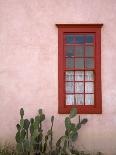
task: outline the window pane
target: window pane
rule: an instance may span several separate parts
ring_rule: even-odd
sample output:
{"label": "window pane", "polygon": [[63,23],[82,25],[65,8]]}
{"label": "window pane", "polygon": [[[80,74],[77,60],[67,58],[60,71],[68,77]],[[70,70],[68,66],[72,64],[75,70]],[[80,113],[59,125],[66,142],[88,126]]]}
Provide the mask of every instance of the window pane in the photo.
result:
{"label": "window pane", "polygon": [[92,35],[86,35],[86,43],[93,43],[94,41],[94,35],[90,34]]}
{"label": "window pane", "polygon": [[74,58],[66,58],[66,68],[74,68]]}
{"label": "window pane", "polygon": [[65,43],[68,44],[73,44],[74,42],[74,35],[65,35]]}
{"label": "window pane", "polygon": [[80,105],[84,105],[84,95],[82,94],[76,94],[75,96],[76,100],[76,104]]}
{"label": "window pane", "polygon": [[88,81],[93,81],[94,79],[94,75],[93,71],[85,71],[85,80]]}
{"label": "window pane", "polygon": [[84,79],[84,71],[75,71],[75,80],[78,81],[83,81]]}
{"label": "window pane", "polygon": [[66,81],[74,81],[74,72],[72,71],[66,71]]}
{"label": "window pane", "polygon": [[75,67],[78,68],[83,69],[84,67],[84,59],[82,58],[76,58],[75,61]]}
{"label": "window pane", "polygon": [[75,92],[78,93],[83,93],[84,91],[84,83],[82,82],[75,82]]}
{"label": "window pane", "polygon": [[92,46],[86,46],[85,51],[85,56],[88,57],[93,57],[94,55],[94,47]]}
{"label": "window pane", "polygon": [[77,35],[75,36],[76,40],[76,43],[79,44],[80,44],[84,43],[84,35]]}
{"label": "window pane", "polygon": [[85,94],[85,104],[88,105],[94,105],[94,94]]}
{"label": "window pane", "polygon": [[74,93],[74,82],[66,82],[66,93]]}
{"label": "window pane", "polygon": [[85,82],[85,93],[94,93],[94,83],[92,82]]}
{"label": "window pane", "polygon": [[74,105],[74,95],[66,95],[66,105]]}
{"label": "window pane", "polygon": [[74,46],[65,46],[65,53],[67,57],[74,57]]}
{"label": "window pane", "polygon": [[85,61],[85,67],[88,68],[94,68],[94,59],[92,58],[86,58]]}
{"label": "window pane", "polygon": [[84,57],[84,46],[76,46],[75,49],[75,56],[80,57]]}

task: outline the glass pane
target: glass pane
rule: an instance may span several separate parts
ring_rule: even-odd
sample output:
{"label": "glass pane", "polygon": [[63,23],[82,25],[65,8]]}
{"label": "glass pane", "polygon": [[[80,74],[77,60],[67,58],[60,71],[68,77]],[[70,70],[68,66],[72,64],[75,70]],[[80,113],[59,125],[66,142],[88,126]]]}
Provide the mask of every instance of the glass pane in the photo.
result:
{"label": "glass pane", "polygon": [[85,105],[94,105],[94,94],[85,94]]}
{"label": "glass pane", "polygon": [[74,46],[65,46],[65,52],[67,57],[74,57]]}
{"label": "glass pane", "polygon": [[66,81],[74,81],[74,72],[72,71],[66,71]]}
{"label": "glass pane", "polygon": [[76,58],[75,61],[75,67],[78,68],[83,69],[84,67],[84,59],[82,58]]}
{"label": "glass pane", "polygon": [[94,93],[94,83],[92,82],[85,82],[85,93]]}
{"label": "glass pane", "polygon": [[85,67],[88,68],[94,68],[94,59],[92,58],[86,58],[85,61]]}
{"label": "glass pane", "polygon": [[75,49],[75,56],[80,57],[84,57],[84,46],[76,46]]}
{"label": "glass pane", "polygon": [[85,55],[87,57],[93,57],[94,55],[94,47],[92,46],[86,46]]}
{"label": "glass pane", "polygon": [[75,71],[75,80],[78,81],[83,81],[84,79],[84,71]]}
{"label": "glass pane", "polygon": [[66,105],[74,105],[74,95],[66,95]]}
{"label": "glass pane", "polygon": [[93,81],[94,79],[94,75],[93,71],[85,71],[85,80],[88,81]]}
{"label": "glass pane", "polygon": [[74,58],[66,58],[66,68],[74,68]]}
{"label": "glass pane", "polygon": [[66,95],[66,105],[74,105],[74,95]]}
{"label": "glass pane", "polygon": [[78,93],[83,93],[84,91],[84,83],[82,82],[75,82],[75,92]]}
{"label": "glass pane", "polygon": [[65,42],[66,44],[70,44],[74,43],[74,35],[65,35]]}
{"label": "glass pane", "polygon": [[66,93],[74,93],[74,82],[66,82]]}
{"label": "glass pane", "polygon": [[76,100],[76,104],[80,105],[84,105],[84,95],[82,94],[76,94],[75,96]]}
{"label": "glass pane", "polygon": [[76,43],[79,44],[80,44],[84,43],[84,35],[77,35],[75,36],[76,40]]}
{"label": "glass pane", "polygon": [[94,41],[94,35],[90,34],[92,35],[86,35],[86,43],[93,43]]}

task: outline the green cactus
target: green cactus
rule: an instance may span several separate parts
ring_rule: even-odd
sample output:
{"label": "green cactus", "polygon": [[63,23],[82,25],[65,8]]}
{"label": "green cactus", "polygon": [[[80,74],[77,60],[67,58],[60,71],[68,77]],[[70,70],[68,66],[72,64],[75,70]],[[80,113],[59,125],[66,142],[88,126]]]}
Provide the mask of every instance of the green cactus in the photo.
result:
{"label": "green cactus", "polygon": [[21,129],[21,127],[18,123],[16,126],[18,131],[22,130]]}
{"label": "green cactus", "polygon": [[24,120],[21,116],[20,123],[21,129],[23,129],[24,124]]}
{"label": "green cactus", "polygon": [[69,116],[65,118],[65,122],[64,120],[66,130],[65,131],[65,135],[59,138],[59,139],[56,144],[56,148],[57,149],[53,150],[53,130],[54,120],[54,116],[51,116],[51,126],[46,135],[44,136],[43,130],[42,125],[43,127],[43,122],[45,119],[45,115],[41,109],[38,110],[38,114],[39,115],[35,116],[35,119],[31,118],[30,121],[28,119],[24,119],[24,111],[22,107],[20,110],[20,114],[21,118],[20,119],[20,123],[16,125],[17,129],[16,137],[15,137],[17,144],[16,148],[17,148],[18,155],[32,155],[36,154],[43,155],[68,155],[68,154],[72,155],[71,151],[72,149],[72,142],[74,142],[77,140],[78,136],[78,131],[81,127],[83,125],[87,123],[87,119],[83,119],[81,120],[79,115],[79,122],[77,123],[73,123],[72,120],[77,114],[77,110],[74,108],[71,110]]}
{"label": "green cactus", "polygon": [[43,147],[42,153],[46,152],[48,139],[48,135],[45,136],[45,141]]}
{"label": "green cactus", "polygon": [[51,116],[51,128],[52,129],[48,130],[48,135],[50,135],[49,146],[50,144],[50,155],[52,153],[53,149],[53,128],[54,120],[54,116]]}
{"label": "green cactus", "polygon": [[81,123],[77,123],[76,128],[78,131],[81,127]]}
{"label": "green cactus", "polygon": [[54,116],[51,116],[51,122],[53,125],[54,121]]}
{"label": "green cactus", "polygon": [[30,153],[30,143],[28,139],[24,139],[23,145],[24,147],[24,151],[28,153],[29,151]]}
{"label": "green cactus", "polygon": [[34,123],[34,119],[32,117],[30,120],[31,125],[32,124]]}
{"label": "green cactus", "polygon": [[83,120],[82,119],[80,123],[82,124],[86,124],[88,120],[85,118]]}
{"label": "green cactus", "polygon": [[39,115],[42,115],[43,113],[42,109],[39,109],[38,112]]}
{"label": "green cactus", "polygon": [[74,118],[77,114],[77,109],[76,108],[72,108],[69,115],[70,118]]}
{"label": "green cactus", "polygon": [[19,130],[16,134],[15,138],[17,143],[20,143],[20,138],[21,140],[20,136],[20,132]]}
{"label": "green cactus", "polygon": [[16,146],[17,151],[19,155],[23,152],[23,148],[21,143],[17,143]]}
{"label": "green cactus", "polygon": [[45,115],[43,114],[40,115],[40,120],[41,122],[45,120]]}
{"label": "green cactus", "polygon": [[20,110],[20,115],[22,119],[24,115],[24,111],[22,107]]}
{"label": "green cactus", "polygon": [[65,127],[66,129],[65,134],[65,138],[64,136],[59,139],[57,143],[58,146],[56,147],[59,147],[60,152],[61,150],[61,155],[62,153],[67,154],[67,153],[70,154],[72,153],[70,152],[72,148],[73,148],[72,143],[76,141],[78,137],[78,131],[81,127],[82,124],[86,124],[87,123],[87,119],[82,119],[80,122],[80,115],[79,118],[79,122],[76,124],[71,122],[72,120],[72,118],[76,117],[77,113],[77,109],[76,108],[72,108],[72,110],[70,112],[69,117],[66,117],[65,120]]}
{"label": "green cactus", "polygon": [[30,125],[30,131],[31,137],[33,135],[34,131],[34,123]]}
{"label": "green cactus", "polygon": [[20,142],[23,142],[25,138],[26,134],[26,133],[25,129],[22,129],[20,133]]}
{"label": "green cactus", "polygon": [[24,122],[24,129],[27,130],[29,129],[30,121],[27,119],[25,119]]}

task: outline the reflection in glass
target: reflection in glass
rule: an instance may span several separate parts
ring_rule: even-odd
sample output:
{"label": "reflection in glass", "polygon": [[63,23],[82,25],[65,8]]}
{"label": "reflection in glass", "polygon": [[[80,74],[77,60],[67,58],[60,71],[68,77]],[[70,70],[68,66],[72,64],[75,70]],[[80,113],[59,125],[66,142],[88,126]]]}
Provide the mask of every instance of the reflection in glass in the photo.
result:
{"label": "reflection in glass", "polygon": [[74,57],[74,46],[65,46],[65,52],[67,57]]}
{"label": "reflection in glass", "polygon": [[66,68],[74,68],[74,58],[66,58]]}
{"label": "reflection in glass", "polygon": [[85,56],[88,57],[93,57],[94,55],[94,47],[92,46],[86,46],[85,51]]}
{"label": "reflection in glass", "polygon": [[94,105],[94,94],[85,94],[85,105]]}
{"label": "reflection in glass", "polygon": [[78,68],[83,69],[84,67],[84,59],[82,58],[76,58],[75,61],[75,67]]}
{"label": "reflection in glass", "polygon": [[93,71],[85,71],[85,80],[88,81],[93,81],[94,79],[94,75]]}
{"label": "reflection in glass", "polygon": [[74,93],[74,82],[66,82],[66,93]]}
{"label": "reflection in glass", "polygon": [[74,105],[74,95],[73,95],[69,94],[71,95],[66,95],[66,105]]}
{"label": "reflection in glass", "polygon": [[84,35],[77,35],[75,36],[76,40],[76,43],[79,44],[80,44],[84,43]]}
{"label": "reflection in glass", "polygon": [[74,43],[74,35],[65,35],[65,42],[66,44],[70,44]]}
{"label": "reflection in glass", "polygon": [[76,104],[80,105],[84,105],[84,95],[82,94],[76,94],[75,96],[76,100]]}
{"label": "reflection in glass", "polygon": [[84,46],[76,46],[75,49],[75,56],[80,57],[84,57]]}
{"label": "reflection in glass", "polygon": [[84,83],[82,82],[75,82],[75,92],[78,93],[83,93],[84,91]]}
{"label": "reflection in glass", "polygon": [[91,35],[86,35],[86,43],[93,43],[94,41],[94,35],[90,34]]}
{"label": "reflection in glass", "polygon": [[85,93],[94,93],[94,83],[92,82],[85,82]]}
{"label": "reflection in glass", "polygon": [[84,71],[75,71],[75,80],[78,81],[83,81],[84,79]]}
{"label": "reflection in glass", "polygon": [[74,81],[74,71],[66,71],[66,81]]}
{"label": "reflection in glass", "polygon": [[94,59],[92,58],[86,58],[85,61],[85,67],[88,68],[94,68]]}

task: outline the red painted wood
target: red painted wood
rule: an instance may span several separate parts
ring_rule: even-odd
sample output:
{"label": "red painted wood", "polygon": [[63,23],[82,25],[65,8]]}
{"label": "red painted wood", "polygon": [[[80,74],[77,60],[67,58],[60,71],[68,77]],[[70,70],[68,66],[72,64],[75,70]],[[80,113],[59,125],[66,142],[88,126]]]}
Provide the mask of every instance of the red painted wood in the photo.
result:
{"label": "red painted wood", "polygon": [[[58,112],[62,114],[65,113],[69,113],[71,108],[74,106],[77,107],[78,113],[83,114],[101,114],[102,112],[102,103],[101,84],[101,26],[102,28],[103,24],[73,24],[66,24],[68,25],[62,24],[56,24],[58,27]],[[93,57],[91,57],[95,59],[95,67],[92,69],[85,69],[87,68],[81,69],[74,68],[72,69],[68,68],[70,69],[65,68],[65,59],[66,59],[64,51],[64,34],[67,33],[65,34],[69,33],[74,34],[78,33],[83,34],[87,34],[94,33],[95,35],[95,37],[94,44],[91,44],[91,46],[95,45],[95,56]],[[95,101],[94,105],[66,105],[65,102],[65,94],[66,96],[65,89],[65,71],[67,71],[68,70],[82,70],[86,71],[87,70],[94,71],[95,75],[94,84],[94,89]],[[83,93],[86,94],[93,94],[91,93]],[[71,44],[74,46],[78,44]],[[85,54],[84,55],[84,60],[85,58]],[[84,83],[85,81],[85,77],[84,78]],[[70,45],[70,44],[66,44],[66,45]],[[72,94],[75,94],[75,90],[74,93]],[[74,58],[75,60],[75,55]],[[85,90],[85,85],[84,88]],[[85,53],[85,49],[84,52]],[[83,74],[85,75],[85,73]]]}
{"label": "red painted wood", "polygon": [[57,24],[55,25],[59,28],[91,28],[89,27],[94,28],[100,28],[104,25],[102,24]]}

